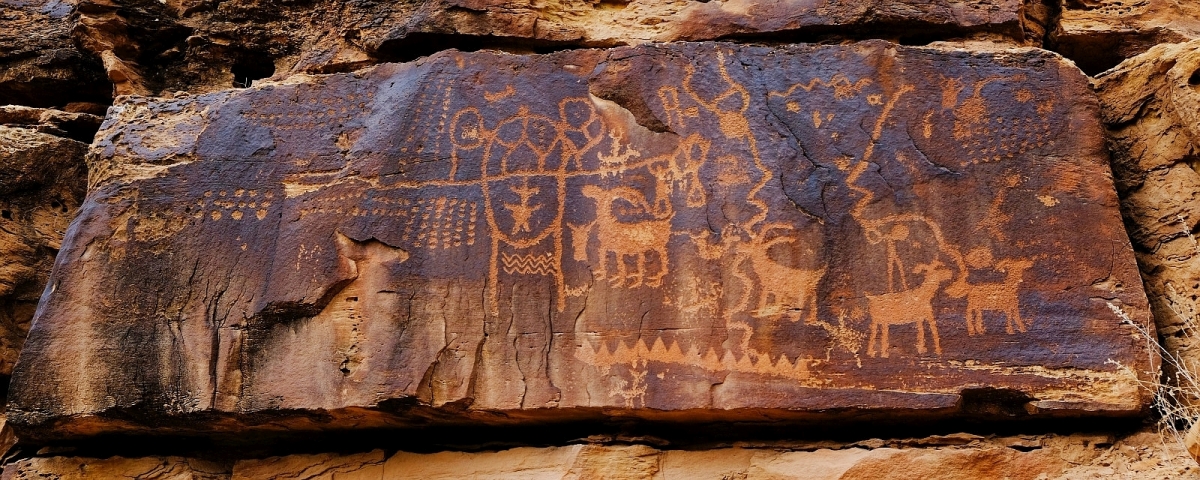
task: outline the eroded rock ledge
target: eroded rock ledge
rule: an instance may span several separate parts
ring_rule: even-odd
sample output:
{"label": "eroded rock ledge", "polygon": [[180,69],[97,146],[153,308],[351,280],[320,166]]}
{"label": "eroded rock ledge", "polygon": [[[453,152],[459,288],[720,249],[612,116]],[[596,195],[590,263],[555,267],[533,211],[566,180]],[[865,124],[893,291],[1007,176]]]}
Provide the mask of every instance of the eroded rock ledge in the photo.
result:
{"label": "eroded rock ledge", "polygon": [[1146,433],[1117,438],[1107,434],[1083,434],[1071,436],[1042,435],[991,437],[963,434],[892,441],[875,439],[854,444],[811,444],[749,445],[701,450],[670,450],[641,445],[605,445],[581,444],[544,448],[515,448],[490,452],[386,453],[381,450],[348,454],[326,453],[238,460],[219,460],[179,457],[93,458],[68,456],[24,459],[10,464],[4,469],[3,480],[39,479],[51,475],[65,480],[99,478],[241,480],[345,478],[376,479],[542,478],[553,479],[786,478],[849,480],[887,477],[916,478],[965,478],[1054,479],[1106,478],[1129,476],[1144,478],[1191,478],[1198,470],[1179,445],[1162,446],[1157,435]]}

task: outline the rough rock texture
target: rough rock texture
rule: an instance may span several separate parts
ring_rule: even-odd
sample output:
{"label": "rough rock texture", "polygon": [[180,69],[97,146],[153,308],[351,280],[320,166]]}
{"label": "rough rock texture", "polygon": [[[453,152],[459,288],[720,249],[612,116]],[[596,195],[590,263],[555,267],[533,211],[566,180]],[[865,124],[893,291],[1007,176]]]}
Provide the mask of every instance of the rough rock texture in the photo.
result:
{"label": "rough rock texture", "polygon": [[230,465],[172,457],[90,459],[74,457],[31,458],[7,465],[2,480],[118,478],[145,480],[192,479],[280,480],[341,479],[409,479],[516,478],[539,479],[804,479],[812,480],[893,479],[1084,479],[1107,478],[1176,479],[1200,477],[1200,470],[1177,443],[1164,447],[1158,435],[1144,432],[1117,440],[1108,435],[1040,436],[986,438],[973,435],[955,435],[905,441],[870,440],[855,445],[718,448],[702,450],[660,450],[645,446],[576,445],[545,448],[522,448],[480,453],[444,452],[432,454],[395,453],[389,456],[380,450],[356,454],[310,454],[237,461]]}
{"label": "rough rock texture", "polygon": [[1157,44],[1179,42],[1200,38],[1200,2],[1181,0],[1064,0],[1056,29],[1052,32],[1050,41],[1057,51],[1072,59],[1086,72],[1093,75],[1116,65],[1123,60],[1140,54]]}
{"label": "rough rock texture", "polygon": [[10,375],[24,340],[37,303],[45,287],[54,257],[61,245],[68,225],[84,198],[87,176],[84,161],[87,144],[68,138],[68,129],[84,136],[98,120],[95,116],[29,108],[0,107],[0,375]]}
{"label": "rough rock texture", "polygon": [[111,88],[104,80],[105,74],[100,62],[75,47],[71,35],[74,2],[69,0],[0,0],[0,94],[0,105],[17,104],[37,107],[64,106],[72,102],[95,102],[108,103],[111,98]]}
{"label": "rough rock texture", "polygon": [[[395,2],[374,0],[289,2],[182,0],[82,0],[80,8],[82,15],[76,34],[83,47],[102,58],[119,94],[171,93],[180,90],[196,93],[246,86],[257,79],[300,72],[313,73],[347,71],[383,61],[406,61],[447,48],[477,49],[482,47],[524,51],[584,46],[617,46],[655,41],[706,40],[739,36],[782,38],[801,36],[810,38],[880,36],[921,39],[992,33],[1021,41],[1036,22],[1025,18],[1021,0],[951,2],[946,0],[788,1],[739,0],[716,2],[681,0],[618,0],[566,1],[434,0],[415,2]],[[1040,45],[1039,33],[1029,38]]]}
{"label": "rough rock texture", "polygon": [[[1200,174],[1196,172],[1200,130],[1200,40],[1187,43],[1156,46],[1144,54],[1127,61],[1093,81],[1102,103],[1104,120],[1109,129],[1114,173],[1127,228],[1133,244],[1165,349],[1181,361],[1168,367],[1181,367],[1193,378],[1200,378],[1200,347],[1195,336],[1200,288],[1200,246],[1194,236],[1200,220]],[[1170,369],[1167,376],[1178,385],[1191,386],[1190,381],[1178,379]],[[1192,402],[1200,401],[1200,393],[1188,388],[1184,393],[1193,397]]]}
{"label": "rough rock texture", "polygon": [[[59,110],[42,108],[34,108],[23,106],[9,105],[0,107],[0,125],[32,129],[39,132],[75,140],[87,144],[91,143],[104,118],[88,113],[68,112]],[[76,164],[82,163],[82,157],[76,157]],[[86,104],[80,108],[89,108]]]}
{"label": "rough rock texture", "polygon": [[[40,480],[44,479],[63,480],[101,479],[162,480],[226,480],[230,478],[230,469],[228,465],[209,461],[178,457],[149,457],[131,458],[115,457],[103,459],[64,457],[47,457],[20,460],[6,465],[0,479],[7,480]],[[324,478],[317,473],[293,478],[306,478],[311,479]],[[285,475],[276,475],[277,479],[289,478]]]}
{"label": "rough rock texture", "polygon": [[[574,51],[542,56],[447,52],[415,63],[158,102],[132,98],[113,107],[91,155],[91,187],[14,377],[10,415],[25,434],[37,439],[134,428],[151,418],[182,431],[250,428],[254,414],[283,416],[322,411],[321,421],[297,416],[293,428],[339,428],[380,423],[358,407],[432,406],[443,416],[487,422],[618,412],[654,419],[664,411],[689,411],[701,418],[727,419],[846,409],[975,414],[976,399],[1003,399],[1003,414],[1139,413],[1150,399],[1142,384],[1156,375],[1149,344],[1136,329],[1153,329],[1107,169],[1097,105],[1082,74],[1059,57],[1033,48],[981,53],[865,42],[847,46],[752,47],[707,43]],[[187,422],[202,412],[227,414],[228,422]]]}
{"label": "rough rock texture", "polygon": [[1182,443],[1192,458],[1198,462],[1200,462],[1200,422],[1198,422],[1193,424],[1191,428],[1187,432]]}

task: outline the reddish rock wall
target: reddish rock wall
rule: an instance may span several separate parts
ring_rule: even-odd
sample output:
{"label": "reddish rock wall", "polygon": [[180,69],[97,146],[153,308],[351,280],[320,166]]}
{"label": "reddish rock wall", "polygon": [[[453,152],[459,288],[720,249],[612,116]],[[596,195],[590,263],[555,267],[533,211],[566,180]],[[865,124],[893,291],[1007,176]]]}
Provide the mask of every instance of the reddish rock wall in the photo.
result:
{"label": "reddish rock wall", "polygon": [[17,368],[0,434],[5,478],[410,478],[528,476],[563,478],[1059,478],[1199,476],[1179,437],[1196,419],[1194,223],[1197,51],[1197,24],[1193,4],[1155,0],[914,2],[908,1],[418,1],[0,0],[0,106],[0,169],[0,376]]}
{"label": "reddish rock wall", "polygon": [[[653,419],[658,411],[700,411],[714,419],[839,409],[956,412],[964,391],[986,387],[1023,397],[1029,414],[1068,412],[1141,413],[1155,366],[1136,330],[1149,316],[1108,174],[1096,104],[1081,74],[1056,57],[1031,49],[974,55],[959,50],[895,48],[879,41],[847,47],[746,48],[728,44],[688,44],[531,56],[444,53],[409,65],[385,65],[357,73],[160,102],[129,101],[115,107],[92,152],[92,188],[14,379],[10,417],[25,436],[73,436],[72,418],[83,416],[89,433],[109,409],[153,416],[331,411],[402,401],[483,413],[528,410],[530,416],[594,415],[606,407]],[[123,337],[138,339],[113,352],[103,346]],[[631,74],[646,79],[635,86],[619,82]],[[708,67],[679,58],[714,58]],[[1124,325],[1114,306],[1138,323]],[[923,82],[937,71],[946,81]]]}

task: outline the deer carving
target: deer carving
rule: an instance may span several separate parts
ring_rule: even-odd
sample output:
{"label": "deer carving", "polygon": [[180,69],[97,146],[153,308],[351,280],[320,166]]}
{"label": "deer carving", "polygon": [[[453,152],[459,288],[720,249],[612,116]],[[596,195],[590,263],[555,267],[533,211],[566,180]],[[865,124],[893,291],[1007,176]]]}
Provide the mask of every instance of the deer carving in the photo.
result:
{"label": "deer carving", "polygon": [[953,277],[953,272],[942,267],[940,261],[935,263],[918,265],[913,269],[914,274],[924,274],[923,282],[914,288],[880,295],[866,295],[871,322],[869,326],[868,355],[874,357],[877,334],[881,337],[879,345],[879,355],[885,358],[889,357],[889,326],[915,323],[917,334],[917,353],[926,353],[924,325],[928,325],[933,340],[935,353],[941,355],[940,341],[932,306],[932,299],[942,284]]}
{"label": "deer carving", "polygon": [[1033,266],[1033,262],[1028,260],[1002,260],[996,263],[997,270],[1005,272],[1006,276],[1002,282],[975,284],[968,284],[964,290],[967,300],[967,308],[966,319],[968,335],[984,334],[983,311],[996,311],[1003,312],[1006,318],[1005,333],[1014,334],[1014,324],[1017,331],[1026,332],[1026,324],[1020,316],[1017,292],[1019,286],[1023,281],[1023,273]]}
{"label": "deer carving", "polygon": [[[669,202],[660,202],[656,205],[651,205],[642,193],[629,187],[617,187],[607,191],[595,185],[584,185],[581,192],[584,196],[596,202],[596,220],[584,225],[568,225],[572,231],[573,259],[587,261],[587,247],[593,228],[598,231],[599,253],[599,273],[602,278],[607,278],[613,286],[632,288],[643,285],[657,287],[668,272],[667,257],[667,244],[671,234],[671,220],[673,213]],[[618,219],[614,212],[614,203],[619,200],[627,202],[653,215],[654,219],[635,222],[625,222]],[[647,275],[647,252],[656,252],[660,266],[654,275]],[[609,277],[607,268],[609,253],[615,257],[616,275]],[[635,271],[627,272],[626,257],[635,257]]]}

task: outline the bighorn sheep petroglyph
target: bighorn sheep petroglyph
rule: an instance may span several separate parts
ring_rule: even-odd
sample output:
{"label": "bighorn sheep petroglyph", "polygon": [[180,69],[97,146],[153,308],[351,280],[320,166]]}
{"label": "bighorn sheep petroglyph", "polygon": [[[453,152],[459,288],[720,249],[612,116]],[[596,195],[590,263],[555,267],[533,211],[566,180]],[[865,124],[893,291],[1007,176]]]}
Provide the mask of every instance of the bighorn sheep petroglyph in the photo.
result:
{"label": "bighorn sheep petroglyph", "polygon": [[[599,255],[598,268],[601,277],[609,280],[613,286],[633,288],[643,284],[654,287],[660,285],[663,277],[668,273],[667,244],[671,236],[671,219],[673,215],[669,202],[662,203],[655,209],[640,192],[628,187],[618,187],[606,190],[594,185],[584,185],[581,193],[597,203],[596,218],[593,222],[581,226],[571,225],[574,259],[582,261],[587,260],[587,246],[592,228],[598,226]],[[655,219],[636,222],[619,221],[613,211],[613,203],[618,200],[626,201],[653,215]],[[660,266],[653,276],[647,276],[647,252],[656,252]],[[615,256],[616,276],[608,277],[607,262],[610,253]],[[635,258],[636,268],[635,272],[628,272],[625,260],[629,255]]]}
{"label": "bighorn sheep petroglyph", "polygon": [[924,274],[923,282],[916,287],[908,290],[877,295],[866,295],[871,322],[869,328],[868,355],[874,357],[877,333],[882,333],[879,345],[880,355],[886,359],[889,355],[889,326],[915,323],[917,334],[917,353],[926,353],[925,338],[923,324],[928,324],[936,353],[941,355],[940,341],[932,306],[932,299],[942,284],[952,278],[953,271],[941,267],[940,261],[930,264],[922,264],[913,269],[913,273]]}

